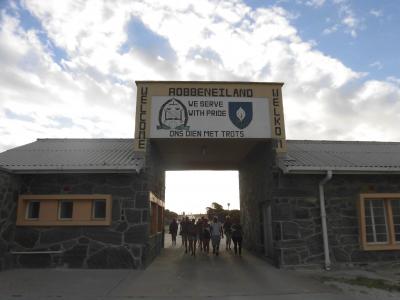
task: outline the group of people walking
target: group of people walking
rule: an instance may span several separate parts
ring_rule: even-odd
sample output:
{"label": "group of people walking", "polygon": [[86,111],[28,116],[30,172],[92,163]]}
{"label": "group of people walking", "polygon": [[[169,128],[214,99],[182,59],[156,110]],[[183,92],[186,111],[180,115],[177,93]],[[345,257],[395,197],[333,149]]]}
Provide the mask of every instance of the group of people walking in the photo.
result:
{"label": "group of people walking", "polygon": [[231,250],[232,240],[234,245],[234,253],[241,255],[243,235],[242,228],[238,219],[232,222],[228,215],[225,219],[224,223],[220,222],[217,217],[214,217],[211,222],[207,218],[202,217],[196,221],[193,217],[190,221],[189,217],[185,217],[179,224],[175,218],[169,226],[169,231],[172,237],[172,245],[176,245],[176,239],[178,232],[178,227],[180,227],[179,233],[182,238],[182,245],[185,249],[185,253],[189,252],[192,256],[196,256],[196,248],[198,247],[200,252],[209,253],[210,249],[210,242],[211,240],[213,254],[217,256],[219,255],[221,239],[225,236],[226,240],[226,250]]}

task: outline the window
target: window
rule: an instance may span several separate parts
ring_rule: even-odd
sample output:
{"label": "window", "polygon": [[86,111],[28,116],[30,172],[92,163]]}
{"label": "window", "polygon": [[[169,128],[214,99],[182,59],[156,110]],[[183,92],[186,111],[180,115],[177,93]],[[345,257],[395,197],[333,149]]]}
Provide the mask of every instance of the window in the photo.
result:
{"label": "window", "polygon": [[29,201],[28,206],[27,204],[26,218],[30,220],[35,220],[39,219],[40,207],[40,202],[38,201]]}
{"label": "window", "polygon": [[103,194],[66,194],[44,195],[20,195],[18,201],[16,226],[109,226],[112,222],[112,199],[111,195]]}
{"label": "window", "polygon": [[163,215],[164,217],[164,208],[162,206],[158,206],[158,224],[157,228],[158,232],[162,232],[164,224]]}
{"label": "window", "polygon": [[383,250],[400,249],[400,194],[360,194],[360,229],[362,246],[364,250]]}
{"label": "window", "polygon": [[62,220],[69,219],[67,220],[72,219],[73,215],[73,202],[69,200],[62,200],[60,201],[59,202],[59,219]]}
{"label": "window", "polygon": [[150,231],[151,235],[162,232],[163,231],[163,227],[164,217],[163,219],[164,211],[164,202],[159,199],[155,194],[151,193],[150,193],[149,197],[150,199],[151,209],[150,214],[151,212],[151,218]]}
{"label": "window", "polygon": [[95,219],[105,219],[106,217],[106,200],[93,200],[92,218]]}
{"label": "window", "polygon": [[158,206],[156,203],[152,202],[151,203],[151,226],[150,231],[152,235],[157,233],[157,227],[158,215],[157,217],[158,209],[157,210]]}

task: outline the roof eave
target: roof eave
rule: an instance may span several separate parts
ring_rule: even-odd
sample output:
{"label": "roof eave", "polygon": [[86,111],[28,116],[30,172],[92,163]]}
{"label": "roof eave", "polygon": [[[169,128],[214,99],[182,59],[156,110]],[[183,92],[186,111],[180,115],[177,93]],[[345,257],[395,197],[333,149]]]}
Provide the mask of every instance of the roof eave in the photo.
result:
{"label": "roof eave", "polygon": [[9,167],[8,171],[15,174],[44,174],[67,173],[131,173],[133,172],[138,173],[145,167],[141,164],[126,166],[100,166],[102,167],[96,166],[66,166],[51,166],[23,167],[24,166],[16,167]]}
{"label": "roof eave", "polygon": [[336,174],[400,174],[400,168],[392,168],[392,169],[380,167],[330,167],[326,166],[322,167],[308,166],[285,166],[281,164],[279,166],[283,173],[288,174],[324,174],[328,171],[332,171]]}

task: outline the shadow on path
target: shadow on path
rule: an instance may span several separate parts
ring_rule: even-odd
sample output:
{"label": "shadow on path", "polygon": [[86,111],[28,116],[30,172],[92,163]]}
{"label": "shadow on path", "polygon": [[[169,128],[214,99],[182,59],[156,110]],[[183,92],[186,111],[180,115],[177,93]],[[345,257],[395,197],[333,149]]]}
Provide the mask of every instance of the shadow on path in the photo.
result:
{"label": "shadow on path", "polygon": [[113,300],[138,299],[242,299],[317,300],[374,299],[363,295],[357,296],[345,295],[336,289],[325,285],[318,281],[307,276],[300,272],[276,269],[265,261],[244,251],[243,257],[236,256],[230,251],[222,250],[219,257],[199,252],[195,258],[185,253],[178,240],[178,247],[172,247],[167,235],[166,247],[158,258],[145,270],[95,270],[73,269],[19,269],[0,272],[0,300],[7,300],[14,299],[25,300],[51,299],[98,300],[109,299]]}

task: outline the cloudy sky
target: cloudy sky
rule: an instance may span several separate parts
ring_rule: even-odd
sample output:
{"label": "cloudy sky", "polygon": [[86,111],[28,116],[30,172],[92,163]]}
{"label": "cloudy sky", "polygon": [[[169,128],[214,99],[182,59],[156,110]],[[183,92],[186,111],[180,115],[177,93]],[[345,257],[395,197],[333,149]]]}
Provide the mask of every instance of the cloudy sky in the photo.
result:
{"label": "cloudy sky", "polygon": [[214,80],[281,81],[285,83],[283,93],[287,138],[292,139],[318,139],[400,141],[399,121],[400,117],[400,21],[400,2],[391,0],[365,0],[361,1],[339,0],[306,0],[168,1],[44,1],[40,0],[12,1],[0,0],[0,151],[30,142],[38,138],[72,138],[133,137],[135,106],[135,80]]}

